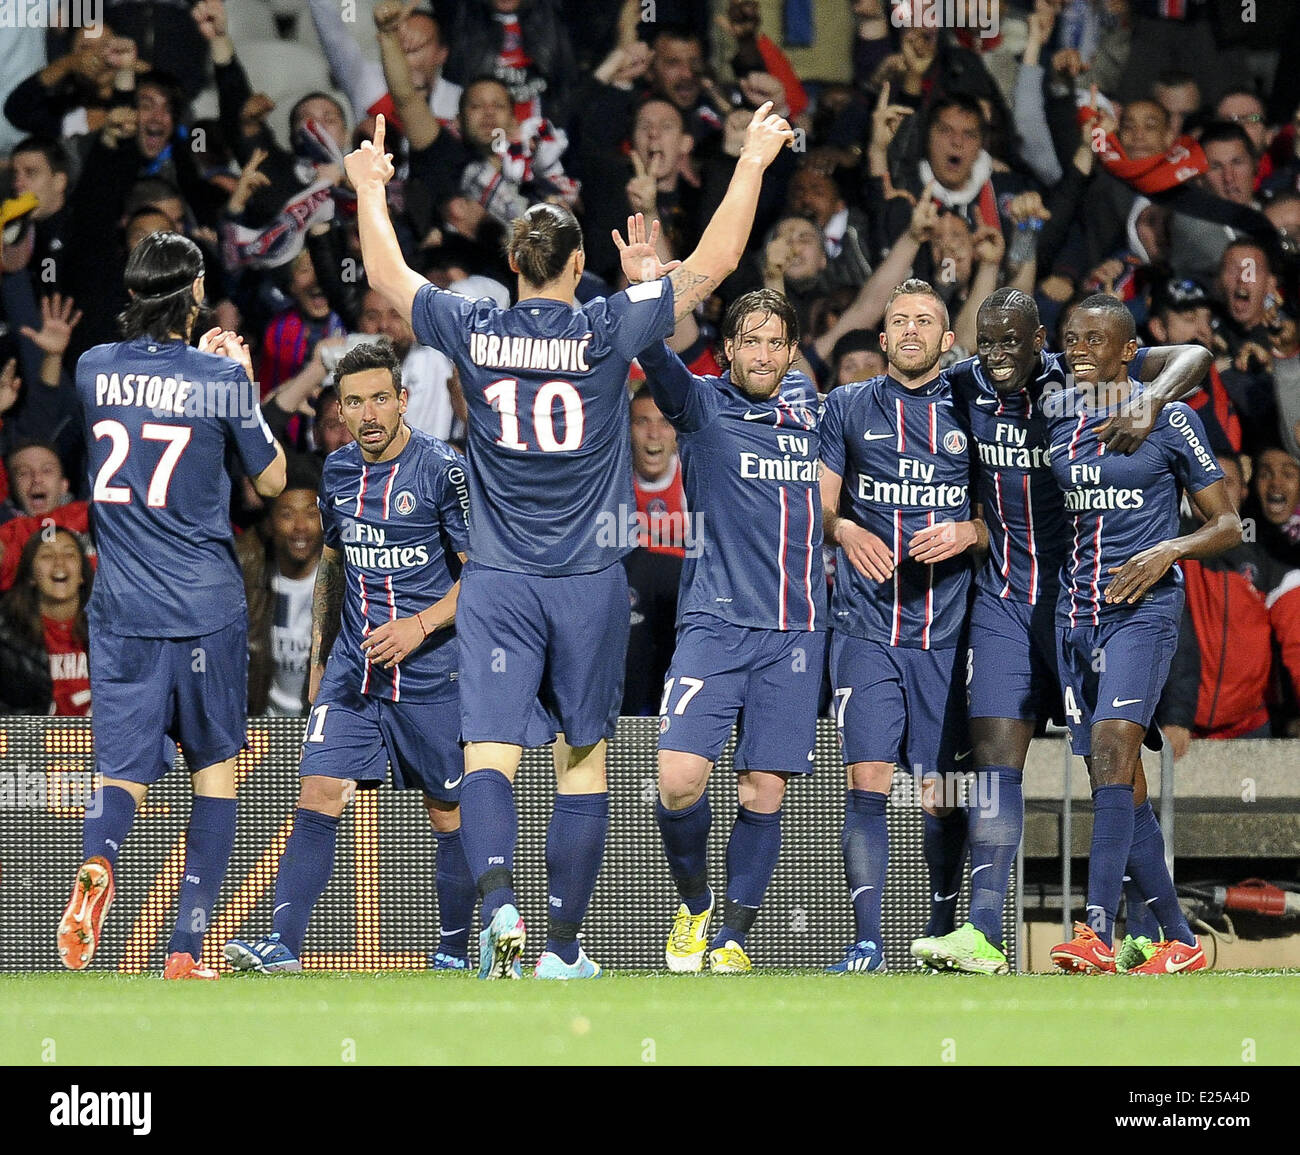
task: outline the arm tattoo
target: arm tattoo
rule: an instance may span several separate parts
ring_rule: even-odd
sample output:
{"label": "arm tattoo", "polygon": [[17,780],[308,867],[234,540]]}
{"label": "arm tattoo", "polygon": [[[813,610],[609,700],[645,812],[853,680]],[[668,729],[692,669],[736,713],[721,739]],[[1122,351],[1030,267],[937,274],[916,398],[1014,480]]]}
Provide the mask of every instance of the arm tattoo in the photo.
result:
{"label": "arm tattoo", "polygon": [[696,272],[684,265],[679,267],[670,274],[670,281],[674,294],[674,315],[678,322],[691,313],[698,304],[705,300],[720,283],[721,279]]}
{"label": "arm tattoo", "polygon": [[312,666],[324,666],[341,626],[341,614],[344,586],[344,566],[342,556],[338,551],[325,546],[319,563],[313,593],[311,662]]}

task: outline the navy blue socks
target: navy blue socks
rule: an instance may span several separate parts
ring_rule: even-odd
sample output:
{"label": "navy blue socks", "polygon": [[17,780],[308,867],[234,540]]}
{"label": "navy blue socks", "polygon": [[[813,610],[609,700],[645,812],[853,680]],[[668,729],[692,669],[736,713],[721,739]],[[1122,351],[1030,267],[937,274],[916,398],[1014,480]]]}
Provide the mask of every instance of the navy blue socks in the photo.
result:
{"label": "navy blue socks", "polygon": [[513,864],[517,835],[517,815],[511,781],[501,772],[494,769],[485,769],[466,774],[461,790],[461,839],[469,869],[483,900],[481,916],[485,928],[502,905],[517,905],[513,885]]}
{"label": "navy blue socks", "polygon": [[114,867],[121,846],[130,830],[136,813],[136,804],[130,793],[123,788],[111,785],[99,788],[87,809],[83,826],[83,861],[96,856],[102,856]]}
{"label": "navy blue socks", "polygon": [[235,799],[195,796],[186,835],[186,855],[177,918],[167,953],[187,953],[197,961],[202,957],[203,940],[209,926],[212,910],[228,866],[235,839],[237,803]]}
{"label": "navy blue socks", "polygon": [[436,857],[436,886],[440,925],[439,952],[457,957],[467,957],[469,930],[477,897],[477,890],[465,856],[460,830],[441,832],[434,830],[437,848]]}
{"label": "navy blue socks", "polygon": [[955,930],[955,915],[966,852],[967,826],[967,811],[963,808],[957,808],[940,818],[925,811],[923,842],[932,892],[930,914],[924,932],[925,936],[943,936]]}
{"label": "navy blue socks", "polygon": [[888,860],[888,837],[886,819],[887,794],[878,792],[848,789],[845,796],[845,818],[841,843],[844,858],[846,879],[854,912],[857,942],[870,941],[880,946],[882,942],[882,903]]}
{"label": "navy blue socks", "polygon": [[727,849],[727,870],[728,878],[723,923],[713,938],[710,949],[722,947],[730,940],[744,948],[747,934],[752,926],[778,861],[781,844],[781,813],[761,814],[740,806]]}
{"label": "navy blue socks", "polygon": [[712,817],[708,795],[706,791],[694,804],[681,810],[670,810],[657,798],[655,813],[670,871],[681,899],[692,915],[701,914],[708,908],[711,896],[707,880],[707,847]]}
{"label": "navy blue socks", "polygon": [[333,867],[339,818],[299,807],[295,812],[293,829],[280,862],[276,882],[273,930],[279,934],[281,943],[296,957],[301,957],[303,940],[314,906],[328,883]]}
{"label": "navy blue socks", "polygon": [[983,778],[974,803],[969,810],[969,834],[972,891],[969,920],[992,944],[1002,944],[1002,916],[1009,879],[1023,832],[1024,814],[1022,773],[1011,766],[990,766],[979,769]]}
{"label": "navy blue socks", "polygon": [[1111,784],[1097,787],[1093,790],[1094,822],[1090,853],[1087,901],[1087,923],[1109,948],[1113,944],[1113,928],[1123,883],[1125,867],[1133,840],[1134,825],[1133,786],[1129,784]]}
{"label": "navy blue socks", "polygon": [[603,859],[609,820],[608,793],[557,796],[547,835],[546,854],[548,874],[549,935],[546,948],[571,966],[579,960],[578,931],[588,908]]}

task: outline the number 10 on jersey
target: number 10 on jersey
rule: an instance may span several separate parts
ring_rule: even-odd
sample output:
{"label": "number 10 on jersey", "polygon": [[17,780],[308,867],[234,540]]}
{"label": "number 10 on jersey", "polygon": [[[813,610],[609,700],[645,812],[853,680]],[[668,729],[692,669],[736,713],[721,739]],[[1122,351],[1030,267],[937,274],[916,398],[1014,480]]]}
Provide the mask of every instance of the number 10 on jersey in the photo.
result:
{"label": "number 10 on jersey", "polygon": [[[578,449],[582,444],[585,417],[582,397],[569,381],[553,380],[544,383],[538,390],[533,407],[533,428],[538,448],[544,452],[566,452]],[[519,451],[527,451],[532,447],[522,440],[518,410],[518,380],[505,377],[484,388],[484,397],[501,419],[501,433],[495,444]],[[554,409],[557,400],[562,407],[564,426],[563,440],[557,439],[554,421]]]}

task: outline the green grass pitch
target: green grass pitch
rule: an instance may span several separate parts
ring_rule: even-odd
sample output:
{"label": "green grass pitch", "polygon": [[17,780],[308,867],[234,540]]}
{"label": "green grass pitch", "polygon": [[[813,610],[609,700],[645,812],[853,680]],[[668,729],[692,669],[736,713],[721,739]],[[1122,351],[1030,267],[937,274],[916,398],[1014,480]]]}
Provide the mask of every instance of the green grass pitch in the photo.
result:
{"label": "green grass pitch", "polygon": [[[626,972],[583,983],[481,982],[470,976],[422,973],[226,977],[215,983],[178,983],[101,973],[0,976],[0,1064],[368,1064],[443,1065],[488,1063],[557,1064],[1067,1064],[1078,1062],[1080,1039],[1110,1039],[1114,1047],[1089,1062],[1227,1065],[1300,1063],[1300,972],[1220,972],[1152,979],[1034,975],[1002,978],[911,974],[842,977],[768,970],[749,976],[682,976]],[[1134,1030],[1144,1042],[1137,1053],[1130,1048]]]}

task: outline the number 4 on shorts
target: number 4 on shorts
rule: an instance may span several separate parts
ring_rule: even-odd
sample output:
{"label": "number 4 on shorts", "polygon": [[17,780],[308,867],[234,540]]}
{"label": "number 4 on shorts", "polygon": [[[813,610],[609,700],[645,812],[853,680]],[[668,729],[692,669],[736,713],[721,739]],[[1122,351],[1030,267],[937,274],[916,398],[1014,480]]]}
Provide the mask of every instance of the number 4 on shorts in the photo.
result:
{"label": "number 4 on shorts", "polygon": [[1082,719],[1082,714],[1075,699],[1072,687],[1067,685],[1064,690],[1064,710],[1069,721],[1077,725],[1081,723]]}

